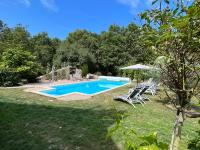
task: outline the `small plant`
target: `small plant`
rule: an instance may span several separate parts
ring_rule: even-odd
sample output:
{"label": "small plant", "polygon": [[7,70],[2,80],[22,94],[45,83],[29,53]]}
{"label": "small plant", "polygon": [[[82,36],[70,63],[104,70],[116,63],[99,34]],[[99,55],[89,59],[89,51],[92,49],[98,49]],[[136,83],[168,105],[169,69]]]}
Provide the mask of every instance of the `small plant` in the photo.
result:
{"label": "small plant", "polygon": [[66,71],[64,69],[60,69],[62,70],[57,71],[57,78],[61,80],[66,79]]}
{"label": "small plant", "polygon": [[52,77],[50,73],[49,73],[45,75],[45,79],[47,80],[51,80],[51,76]]}
{"label": "small plant", "polygon": [[188,145],[188,149],[195,150],[199,150],[200,148],[200,130],[196,131],[198,135],[195,137],[193,138],[195,139],[190,140],[189,144]]}
{"label": "small plant", "polygon": [[108,132],[108,138],[112,138],[111,137],[114,133],[118,131],[118,132],[122,133],[122,138],[125,142],[124,145],[124,149],[127,150],[167,150],[168,148],[168,144],[158,141],[157,132],[155,132],[149,135],[142,135],[137,133],[134,128],[128,128],[124,123],[124,117],[128,115],[118,114],[116,116],[116,123]]}
{"label": "small plant", "polygon": [[0,68],[0,86],[6,86],[4,87],[10,86],[14,86],[18,85],[18,84],[21,80],[19,74],[15,72],[10,69]]}
{"label": "small plant", "polygon": [[[197,134],[194,138],[189,141],[188,145],[188,149],[195,150],[199,150],[200,148],[200,130],[197,130],[196,132]],[[199,126],[200,124],[200,119],[199,121]],[[200,105],[196,105],[199,107]]]}
{"label": "small plant", "polygon": [[95,73],[97,76],[101,76],[103,74],[101,72],[97,72]]}
{"label": "small plant", "polygon": [[82,71],[82,76],[84,77],[89,73],[89,69],[87,64],[86,64],[84,65],[83,65],[81,69]]}

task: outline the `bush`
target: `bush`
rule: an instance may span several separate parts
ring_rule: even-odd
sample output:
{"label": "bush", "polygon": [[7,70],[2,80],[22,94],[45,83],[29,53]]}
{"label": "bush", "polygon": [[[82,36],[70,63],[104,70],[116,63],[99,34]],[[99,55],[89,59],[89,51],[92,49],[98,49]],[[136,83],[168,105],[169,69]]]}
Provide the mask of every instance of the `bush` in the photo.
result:
{"label": "bush", "polygon": [[61,80],[65,79],[69,79],[70,77],[69,78],[70,73],[69,75],[69,69],[67,68],[62,68],[56,71],[57,73],[57,79]]}
{"label": "bush", "polygon": [[128,115],[126,114],[116,114],[116,118],[115,125],[109,129],[107,136],[109,138],[111,138],[117,132],[121,134],[121,140],[126,142],[124,144],[124,149],[127,150],[168,150],[168,144],[163,142],[159,139],[158,140],[157,132],[152,133],[148,135],[144,135],[136,132],[136,131],[134,127],[127,126],[125,122],[124,121],[124,117],[128,117]]}
{"label": "bush", "polygon": [[[190,140],[188,145],[188,149],[195,150],[199,150],[200,148],[200,130],[196,131],[197,135],[191,140]],[[200,120],[199,123],[200,125]]]}
{"label": "bush", "polygon": [[101,72],[97,72],[95,73],[97,76],[101,76],[103,74]]}
{"label": "bush", "polygon": [[83,65],[81,69],[82,71],[82,77],[84,77],[89,73],[89,69],[87,64],[86,64],[84,65]]}
{"label": "bush", "polygon": [[41,66],[39,64],[35,62],[35,58],[29,51],[25,50],[21,47],[14,47],[16,48],[8,49],[7,49],[3,52],[0,64],[1,72],[1,85],[5,85],[3,84],[6,83],[5,86],[9,86],[16,85],[20,82],[21,79],[27,79],[28,82],[35,82],[37,77],[41,70]]}
{"label": "bush", "polygon": [[112,76],[112,74],[113,73],[109,72],[108,71],[107,76]]}
{"label": "bush", "polygon": [[22,79],[21,82],[23,84],[27,84],[28,82],[28,80],[26,79]]}
{"label": "bush", "polygon": [[21,76],[17,73],[8,69],[2,69],[1,67],[0,72],[0,86],[7,86],[5,87],[10,86],[14,86],[18,85],[21,80],[20,77]]}
{"label": "bush", "polygon": [[45,75],[45,79],[47,80],[51,80],[52,77],[50,73],[49,73]]}
{"label": "bush", "polygon": [[63,68],[62,70],[57,71],[57,79],[64,80],[62,79],[66,79],[66,72]]}

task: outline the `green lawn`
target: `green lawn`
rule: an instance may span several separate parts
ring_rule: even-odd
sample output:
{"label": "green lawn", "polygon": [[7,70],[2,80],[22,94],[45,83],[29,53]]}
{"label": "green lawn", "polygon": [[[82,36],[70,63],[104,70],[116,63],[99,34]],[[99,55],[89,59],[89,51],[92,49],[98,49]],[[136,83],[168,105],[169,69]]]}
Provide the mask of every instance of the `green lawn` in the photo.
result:
{"label": "green lawn", "polygon": [[[128,87],[124,87],[112,91],[95,96],[89,100],[75,101],[59,101],[55,99],[42,96],[25,92],[21,89],[0,89],[0,145],[2,150],[26,150],[30,149],[35,150],[53,149],[54,150],[59,149],[59,150],[63,149],[68,150],[77,149],[86,150],[93,149],[98,150],[123,149],[122,142],[120,135],[115,134],[111,140],[106,140],[106,136],[108,129],[114,125],[113,115],[118,111],[130,114],[130,116],[125,119],[125,123],[129,126],[134,127],[138,132],[146,134],[156,131],[158,131],[159,136],[163,141],[168,142],[170,141],[171,131],[172,130],[175,112],[165,107],[159,97],[160,96],[151,97],[152,102],[147,102],[144,108],[140,105],[136,105],[136,110],[130,105],[112,100],[113,95],[124,93],[126,93]],[[187,149],[187,141],[193,137],[195,133],[194,131],[198,128],[198,119],[187,119],[183,131],[183,135],[181,145],[181,150]]]}

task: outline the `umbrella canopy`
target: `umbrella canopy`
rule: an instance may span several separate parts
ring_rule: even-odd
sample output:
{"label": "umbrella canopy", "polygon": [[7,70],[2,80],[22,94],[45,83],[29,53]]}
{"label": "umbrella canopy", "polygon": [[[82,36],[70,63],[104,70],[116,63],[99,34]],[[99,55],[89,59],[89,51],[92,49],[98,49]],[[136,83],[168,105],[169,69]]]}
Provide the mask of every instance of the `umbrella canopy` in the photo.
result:
{"label": "umbrella canopy", "polygon": [[[133,65],[121,68],[119,69],[125,70],[129,70],[127,69],[132,70],[158,70],[158,68],[144,65],[140,64],[135,64],[137,65]],[[138,76],[137,78],[137,86],[138,84]]]}
{"label": "umbrella canopy", "polygon": [[157,68],[149,66],[138,64],[134,65],[133,65],[121,68],[120,69],[124,70],[128,69],[133,70],[150,70],[157,69]]}

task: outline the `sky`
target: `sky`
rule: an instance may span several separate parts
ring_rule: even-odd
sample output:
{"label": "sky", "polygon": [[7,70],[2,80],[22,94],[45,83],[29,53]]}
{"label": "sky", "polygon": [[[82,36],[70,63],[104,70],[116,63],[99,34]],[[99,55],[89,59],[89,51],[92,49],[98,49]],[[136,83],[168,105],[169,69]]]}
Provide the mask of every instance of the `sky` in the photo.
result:
{"label": "sky", "polygon": [[57,37],[61,39],[66,38],[69,32],[73,32],[77,29],[85,29],[94,32],[99,33],[108,30],[108,27],[112,24],[116,24],[122,26],[127,26],[130,22],[134,22],[140,25],[141,21],[138,16],[139,13],[151,7],[152,0],[0,0],[0,19],[10,27],[13,27],[17,24],[21,24],[26,27],[29,32],[34,35],[40,32],[48,32],[50,37]]}

